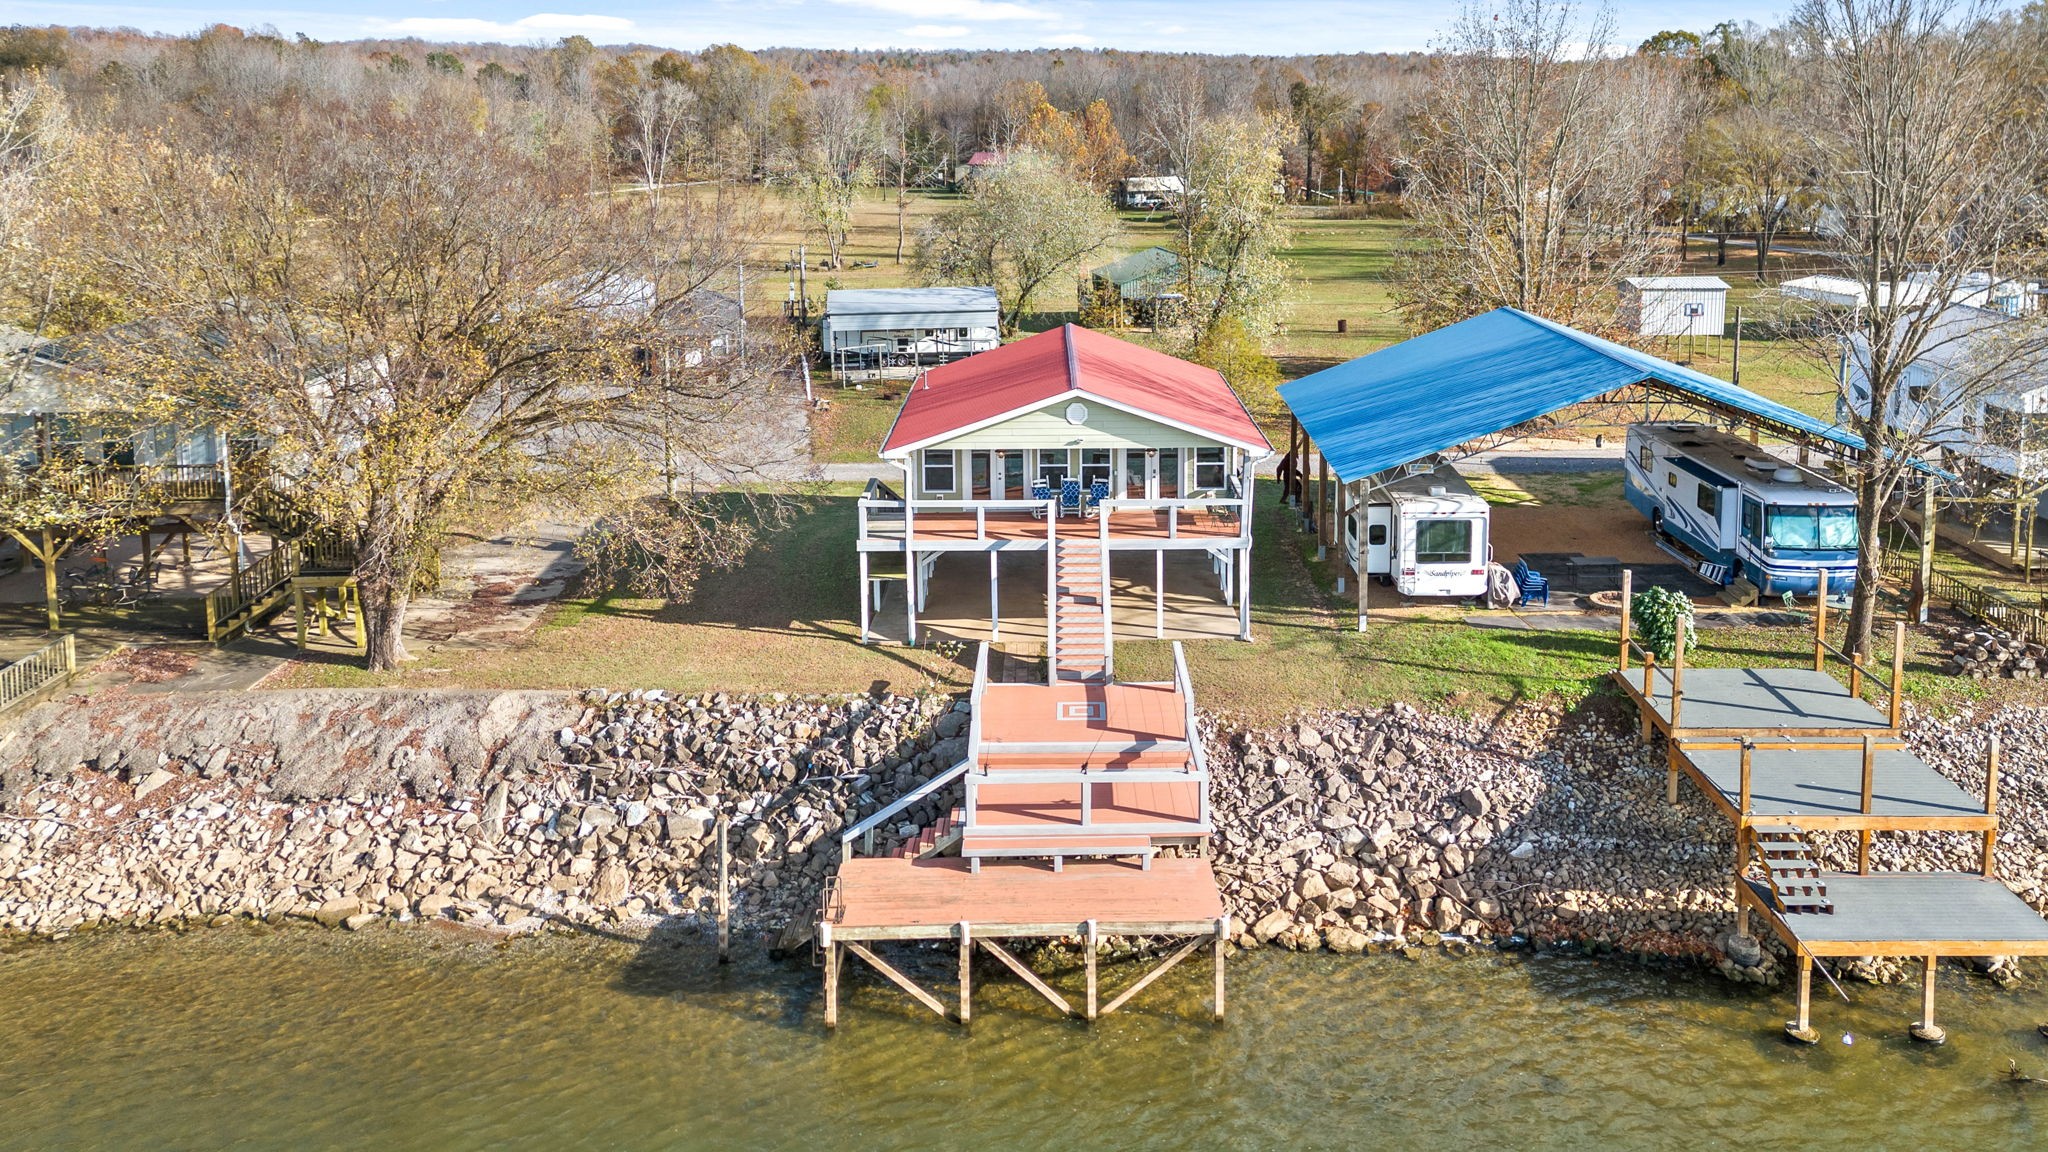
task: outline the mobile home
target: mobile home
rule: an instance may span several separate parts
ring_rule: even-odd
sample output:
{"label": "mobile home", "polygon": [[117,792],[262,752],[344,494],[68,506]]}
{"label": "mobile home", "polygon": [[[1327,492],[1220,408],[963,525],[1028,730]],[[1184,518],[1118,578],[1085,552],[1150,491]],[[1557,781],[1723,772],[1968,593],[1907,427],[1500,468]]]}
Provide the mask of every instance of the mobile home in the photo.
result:
{"label": "mobile home", "polygon": [[1625,492],[1630,503],[1651,520],[1658,532],[1698,556],[1700,575],[1722,585],[1746,576],[1764,595],[1815,593],[1823,569],[1832,591],[1853,586],[1857,553],[1857,511],[1854,493],[1809,469],[1791,465],[1742,439],[1698,423],[1653,422],[1630,425],[1626,433]]}
{"label": "mobile home", "polygon": [[1349,559],[1357,567],[1361,542],[1365,552],[1363,571],[1395,586],[1403,595],[1477,597],[1487,594],[1487,566],[1491,555],[1489,506],[1450,465],[1413,464],[1376,475],[1367,482],[1364,501],[1346,516],[1345,535]]}

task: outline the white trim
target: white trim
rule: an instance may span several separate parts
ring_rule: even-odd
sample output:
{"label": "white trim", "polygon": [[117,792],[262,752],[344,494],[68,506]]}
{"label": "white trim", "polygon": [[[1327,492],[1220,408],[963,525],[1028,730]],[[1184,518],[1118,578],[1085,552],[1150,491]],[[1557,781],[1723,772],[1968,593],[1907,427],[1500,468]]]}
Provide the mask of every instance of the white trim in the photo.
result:
{"label": "white trim", "polygon": [[[959,449],[933,449],[924,451],[920,456],[918,471],[918,491],[925,495],[937,494],[956,495],[960,492],[959,462]],[[931,485],[929,481],[929,467],[936,462],[934,454],[940,452],[946,454],[951,483],[943,488]]]}
{"label": "white trim", "polygon": [[[1085,397],[1092,401],[1164,426],[1228,446],[1237,447],[1253,455],[1255,460],[1263,460],[1275,454],[1271,447],[1235,439],[1129,404],[1106,398],[1085,389],[1068,387],[1050,395],[1037,398],[1014,409],[959,426],[880,454],[884,458],[903,457],[928,445],[959,437],[1035,411],[1064,399]],[[911,400],[907,394],[905,408]]]}

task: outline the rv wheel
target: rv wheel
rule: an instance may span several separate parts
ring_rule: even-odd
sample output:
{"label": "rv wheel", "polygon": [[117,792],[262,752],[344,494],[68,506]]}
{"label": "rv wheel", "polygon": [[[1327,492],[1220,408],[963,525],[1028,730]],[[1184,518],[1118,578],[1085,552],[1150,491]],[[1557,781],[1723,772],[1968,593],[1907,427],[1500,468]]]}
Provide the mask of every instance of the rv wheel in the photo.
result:
{"label": "rv wheel", "polygon": [[1653,532],[1660,536],[1665,535],[1664,520],[1664,515],[1661,509],[1653,510],[1651,516]]}

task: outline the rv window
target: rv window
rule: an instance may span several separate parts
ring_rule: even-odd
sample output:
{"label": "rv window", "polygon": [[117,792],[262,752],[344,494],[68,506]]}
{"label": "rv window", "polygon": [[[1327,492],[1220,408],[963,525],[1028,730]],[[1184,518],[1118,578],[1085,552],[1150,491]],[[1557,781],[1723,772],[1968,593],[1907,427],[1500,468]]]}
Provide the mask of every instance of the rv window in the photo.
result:
{"label": "rv window", "polygon": [[1224,449],[1220,447],[1207,448],[1195,448],[1194,453],[1194,487],[1198,489],[1220,490],[1225,487],[1225,472]]}
{"label": "rv window", "polygon": [[1368,543],[1375,547],[1383,547],[1387,543],[1388,533],[1386,524],[1371,524],[1368,529]]}
{"label": "rv window", "polygon": [[1700,484],[1696,496],[1696,506],[1711,517],[1718,519],[1720,512],[1719,490],[1705,484]]}
{"label": "rv window", "polygon": [[956,464],[954,450],[927,450],[923,453],[922,486],[927,493],[952,493],[956,486]]}
{"label": "rv window", "polygon": [[1767,514],[1767,543],[1779,550],[1797,550],[1818,549],[1845,550],[1857,547],[1857,513],[1852,506],[1771,506]]}
{"label": "rv window", "polygon": [[1647,474],[1654,466],[1654,452],[1651,446],[1645,444],[1639,449],[1638,458],[1639,467]]}
{"label": "rv window", "polygon": [[1667,485],[1675,488],[1677,485],[1677,477],[1675,472],[1667,472]]}
{"label": "rv window", "polygon": [[1758,501],[1745,499],[1743,503],[1742,520],[1742,532],[1744,537],[1753,542],[1760,542],[1762,509]]}
{"label": "rv window", "polygon": [[1418,521],[1416,528],[1415,561],[1422,564],[1466,563],[1472,558],[1472,522],[1467,520],[1437,519]]}

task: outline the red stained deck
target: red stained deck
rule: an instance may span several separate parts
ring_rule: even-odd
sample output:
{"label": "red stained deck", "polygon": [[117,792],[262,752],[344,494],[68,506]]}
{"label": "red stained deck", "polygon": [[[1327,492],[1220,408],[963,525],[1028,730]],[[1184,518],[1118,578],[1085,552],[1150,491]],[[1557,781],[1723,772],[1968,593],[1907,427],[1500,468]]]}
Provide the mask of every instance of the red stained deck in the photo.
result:
{"label": "red stained deck", "polygon": [[[1183,783],[1090,783],[1091,818],[1095,823],[1108,825],[1193,823],[1201,820],[1200,783],[1193,780]],[[1050,832],[1064,825],[1081,830],[1080,784],[982,784],[977,790],[975,824],[993,827],[1040,825]]]}
{"label": "red stained deck", "polygon": [[826,921],[836,939],[908,939],[944,936],[963,920],[978,934],[996,936],[1058,936],[1082,934],[1085,922],[1093,920],[1102,934],[1177,934],[1209,932],[1224,915],[1222,897],[1209,861],[1196,858],[1159,859],[1146,871],[1134,863],[1104,862],[1070,863],[1059,873],[1038,862],[985,862],[978,874],[971,874],[965,860],[950,857],[910,861],[893,858],[856,858],[840,865],[838,905]]}
{"label": "red stained deck", "polygon": [[[1047,521],[1028,512],[989,511],[979,523],[972,509],[962,512],[917,512],[914,518],[916,543],[971,543],[985,540],[1045,543]],[[1232,539],[1241,535],[1238,519],[1213,512],[1190,509],[1178,510],[1170,527],[1167,509],[1129,509],[1111,513],[1109,527],[1112,540]],[[1065,537],[1098,538],[1100,530],[1095,519],[1069,516],[1058,519],[1054,531]],[[869,523],[869,538],[901,540],[903,533],[899,520]]]}
{"label": "red stained deck", "polygon": [[981,736],[986,744],[1062,744],[1112,746],[1151,741],[1186,741],[1186,704],[1172,684],[1094,684],[1066,683],[1054,685],[990,684],[982,696]]}

